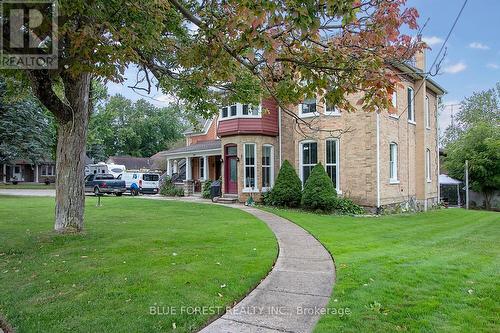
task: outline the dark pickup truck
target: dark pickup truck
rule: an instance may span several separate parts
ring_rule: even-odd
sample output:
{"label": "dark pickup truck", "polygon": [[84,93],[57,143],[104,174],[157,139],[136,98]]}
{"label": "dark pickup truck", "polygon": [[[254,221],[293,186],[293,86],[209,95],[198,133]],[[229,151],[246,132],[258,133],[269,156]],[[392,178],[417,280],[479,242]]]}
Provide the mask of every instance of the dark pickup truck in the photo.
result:
{"label": "dark pickup truck", "polygon": [[113,193],[117,196],[121,196],[126,190],[125,181],[116,179],[110,174],[93,174],[85,177],[85,192],[92,192],[96,195],[105,194],[103,193],[111,194]]}

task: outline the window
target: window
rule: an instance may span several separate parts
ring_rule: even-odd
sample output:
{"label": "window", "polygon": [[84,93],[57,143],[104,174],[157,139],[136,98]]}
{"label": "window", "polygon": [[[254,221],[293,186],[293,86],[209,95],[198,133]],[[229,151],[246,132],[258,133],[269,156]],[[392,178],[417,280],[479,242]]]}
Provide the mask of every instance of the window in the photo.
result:
{"label": "window", "polygon": [[41,175],[44,176],[54,176],[55,174],[55,166],[53,165],[42,165],[41,170]]}
{"label": "window", "polygon": [[205,167],[204,162],[204,157],[200,157],[199,160],[199,177],[200,179],[204,179],[205,172],[204,171]]}
{"label": "window", "polygon": [[338,191],[339,187],[338,181],[339,177],[338,160],[339,162],[338,151],[338,139],[327,139],[326,142],[326,162],[325,164],[327,173],[332,181],[334,188]]}
{"label": "window", "polygon": [[300,115],[305,116],[312,116],[316,114],[316,99],[305,99],[301,105],[300,103]]}
{"label": "window", "polygon": [[242,114],[245,116],[258,116],[259,114],[259,107],[247,104],[243,104],[242,107]]}
{"label": "window", "polygon": [[331,105],[325,102],[325,115],[336,115],[340,116],[341,114],[339,109],[333,105]]}
{"label": "window", "polygon": [[431,182],[431,154],[429,149],[426,149],[426,176],[427,182]]}
{"label": "window", "polygon": [[248,143],[244,145],[244,188],[254,189],[256,186],[256,145],[252,143]]}
{"label": "window", "polygon": [[262,148],[262,188],[270,189],[273,185],[273,165],[274,167],[273,158],[273,146],[269,145],[264,145]]}
{"label": "window", "polygon": [[394,183],[398,182],[398,145],[395,143],[390,143],[389,149],[390,157],[390,164],[389,168],[390,174],[390,183]]}
{"label": "window", "polygon": [[313,168],[317,163],[317,142],[305,142],[301,144],[301,178],[304,185],[306,182]]}
{"label": "window", "polygon": [[244,117],[260,117],[261,113],[261,109],[260,105],[258,106],[246,104],[237,103],[230,106],[225,106],[220,109],[220,118],[223,119],[227,118]]}
{"label": "window", "polygon": [[157,174],[144,174],[143,176],[143,180],[146,181],[158,181],[159,179],[159,175]]}
{"label": "window", "polygon": [[414,97],[414,92],[412,88],[408,88],[407,92],[408,98],[408,121],[413,122],[415,122]]}
{"label": "window", "polygon": [[393,91],[392,94],[392,106],[395,108],[397,108],[397,91]]}
{"label": "window", "polygon": [[426,128],[429,129],[430,129],[430,116],[429,112],[430,112],[429,98],[427,95],[425,98],[425,120]]}

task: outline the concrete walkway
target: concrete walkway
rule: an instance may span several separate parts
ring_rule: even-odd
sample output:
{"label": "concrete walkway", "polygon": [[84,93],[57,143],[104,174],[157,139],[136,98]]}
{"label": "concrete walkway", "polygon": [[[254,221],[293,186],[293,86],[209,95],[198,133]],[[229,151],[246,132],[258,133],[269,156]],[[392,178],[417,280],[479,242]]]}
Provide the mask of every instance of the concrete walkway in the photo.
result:
{"label": "concrete walkway", "polygon": [[200,331],[200,333],[251,332],[311,332],[319,319],[321,311],[325,310],[330,298],[335,278],[335,270],[333,261],[330,255],[322,245],[312,236],[294,223],[270,213],[249,207],[235,205],[231,207],[238,208],[255,216],[266,223],[275,234],[279,244],[279,254],[276,264],[268,276],[252,292],[233,308],[224,315]]}
{"label": "concrete walkway", "polygon": [[[279,246],[279,255],[275,265],[267,277],[247,296],[225,314],[200,331],[200,333],[241,333],[298,332],[312,332],[322,312],[326,311],[326,307],[329,301],[335,279],[335,267],[331,256],[319,241],[294,223],[270,213],[251,207],[246,207],[242,205],[222,205],[233,208],[240,209],[253,215],[267,224],[276,236]],[[0,190],[0,194],[17,195],[54,196],[56,191],[44,190]],[[211,204],[210,200],[204,200],[200,198],[179,198],[173,199],[157,196],[140,196],[145,199],[186,201]]]}

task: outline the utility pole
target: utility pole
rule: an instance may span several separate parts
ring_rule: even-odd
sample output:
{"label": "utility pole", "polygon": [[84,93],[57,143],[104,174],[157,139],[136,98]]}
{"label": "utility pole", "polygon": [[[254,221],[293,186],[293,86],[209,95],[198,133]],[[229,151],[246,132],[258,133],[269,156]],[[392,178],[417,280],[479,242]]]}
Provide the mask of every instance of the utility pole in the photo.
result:
{"label": "utility pole", "polygon": [[468,211],[469,207],[469,181],[468,164],[468,160],[466,160],[465,163],[465,177],[466,195],[466,208]]}

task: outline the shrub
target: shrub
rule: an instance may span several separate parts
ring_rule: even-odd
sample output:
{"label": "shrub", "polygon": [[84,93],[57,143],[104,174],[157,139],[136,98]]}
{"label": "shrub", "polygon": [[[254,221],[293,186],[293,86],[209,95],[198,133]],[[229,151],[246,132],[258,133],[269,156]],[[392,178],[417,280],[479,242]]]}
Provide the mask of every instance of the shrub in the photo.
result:
{"label": "shrub", "polygon": [[354,203],[351,199],[347,198],[341,198],[339,197],[335,199],[335,200],[333,208],[336,213],[346,215],[360,215],[365,213],[365,210],[360,206]]}
{"label": "shrub", "polygon": [[305,184],[302,196],[302,205],[304,209],[318,211],[329,212],[333,210],[336,199],[336,191],[330,178],[326,172],[322,164],[318,163],[312,170],[310,175]]}
{"label": "shrub", "polygon": [[286,159],[282,165],[273,188],[266,198],[267,204],[275,206],[286,207],[298,207],[300,203],[301,199],[302,185],[300,180],[291,164]]}
{"label": "shrub", "polygon": [[212,180],[207,180],[203,183],[202,188],[202,197],[206,199],[210,199],[211,197],[211,190]]}
{"label": "shrub", "polygon": [[178,197],[184,196],[184,190],[180,188],[175,187],[170,177],[167,177],[164,181],[162,185],[161,184],[160,194],[164,196],[180,196]]}

